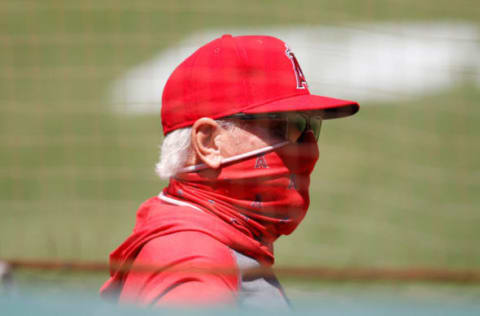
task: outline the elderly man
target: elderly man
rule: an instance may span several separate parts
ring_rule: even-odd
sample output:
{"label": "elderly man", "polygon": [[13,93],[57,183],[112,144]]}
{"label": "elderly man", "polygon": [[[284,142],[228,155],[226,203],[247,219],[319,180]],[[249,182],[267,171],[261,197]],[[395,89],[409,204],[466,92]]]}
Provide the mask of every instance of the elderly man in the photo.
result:
{"label": "elderly man", "polygon": [[157,166],[157,172],[161,177],[170,179],[169,184],[159,195],[148,200],[138,210],[136,224],[132,235],[111,254],[111,279],[101,288],[101,294],[121,300],[151,305],[170,304],[235,303],[243,305],[288,305],[283,291],[273,273],[252,276],[243,274],[246,268],[261,267],[268,269],[274,262],[273,243],[281,235],[290,234],[304,217],[309,205],[309,189],[310,175],[318,158],[317,142],[322,120],[350,116],[359,110],[357,102],[311,95],[302,71],[293,53],[281,40],[267,36],[237,36],[225,35],[200,48],[176,68],[165,85],[162,103],[162,121],[165,137],[161,151],[161,159]]}

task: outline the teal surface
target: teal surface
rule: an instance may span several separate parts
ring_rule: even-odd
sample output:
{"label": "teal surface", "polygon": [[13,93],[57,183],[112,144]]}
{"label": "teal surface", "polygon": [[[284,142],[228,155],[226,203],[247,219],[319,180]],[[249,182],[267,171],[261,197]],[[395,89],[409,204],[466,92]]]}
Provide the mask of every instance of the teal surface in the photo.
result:
{"label": "teal surface", "polygon": [[198,307],[184,308],[142,308],[131,306],[119,306],[93,298],[74,295],[50,296],[32,295],[25,296],[0,297],[0,304],[3,315],[67,315],[71,316],[82,315],[99,315],[106,316],[113,315],[117,316],[126,315],[239,315],[279,315],[365,315],[373,316],[380,315],[400,316],[409,315],[437,316],[448,315],[463,316],[480,314],[480,304],[448,304],[440,302],[432,302],[400,301],[392,299],[385,299],[380,301],[351,299],[323,299],[312,301],[304,301],[294,306],[289,310],[240,308],[226,307],[203,308]]}
{"label": "teal surface", "polygon": [[[54,260],[94,260],[106,262],[109,253],[132,231],[136,210],[142,201],[157,194],[165,185],[153,172],[162,138],[159,115],[122,116],[112,113],[106,93],[111,82],[126,71],[198,31],[231,27],[283,27],[302,25],[355,28],[356,23],[390,22],[395,23],[462,22],[480,30],[480,8],[476,1],[414,0],[331,1],[323,0],[166,1],[141,0],[31,1],[5,0],[0,5],[0,258],[30,258]],[[275,247],[277,265],[301,265],[380,267],[433,267],[457,269],[478,269],[480,265],[480,145],[480,87],[471,69],[456,69],[462,76],[455,85],[436,93],[392,101],[363,104],[358,116],[325,123],[319,140],[321,157],[312,178],[312,204],[305,221],[290,237],[280,239]],[[93,300],[72,300],[67,296],[61,298],[31,296],[10,299],[2,298],[2,305],[16,313],[47,309],[52,311],[69,310],[74,315],[82,310],[127,312]],[[367,313],[369,306],[388,309],[388,305],[361,302],[350,302],[349,309]],[[442,311],[456,308],[419,303],[415,308]],[[45,278],[45,273],[33,271],[24,279],[26,283]],[[94,293],[107,276],[95,276],[89,293]],[[86,278],[72,275],[69,281],[81,287]],[[330,306],[327,301],[318,311],[341,308],[340,301]],[[410,300],[391,304],[404,312],[410,304]],[[63,291],[56,278],[50,282]],[[373,289],[354,287],[361,292]],[[447,296],[455,296],[453,289]]]}

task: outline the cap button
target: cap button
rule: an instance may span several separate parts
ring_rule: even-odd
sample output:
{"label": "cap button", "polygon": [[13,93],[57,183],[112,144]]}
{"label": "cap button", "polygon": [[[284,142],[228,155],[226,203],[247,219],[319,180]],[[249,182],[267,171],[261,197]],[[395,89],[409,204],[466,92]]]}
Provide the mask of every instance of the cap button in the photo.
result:
{"label": "cap button", "polygon": [[221,37],[224,38],[232,38],[232,35],[230,34],[225,34]]}

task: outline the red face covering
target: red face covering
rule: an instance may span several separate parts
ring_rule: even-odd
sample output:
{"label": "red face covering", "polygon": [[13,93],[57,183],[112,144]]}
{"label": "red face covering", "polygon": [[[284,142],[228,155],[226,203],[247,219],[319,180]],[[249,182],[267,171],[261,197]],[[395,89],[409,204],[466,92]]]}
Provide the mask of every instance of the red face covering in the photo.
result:
{"label": "red face covering", "polygon": [[275,150],[225,164],[216,172],[195,172],[183,173],[171,179],[169,187],[165,189],[165,194],[193,203],[207,212],[214,214],[244,233],[270,247],[273,241],[283,234],[290,234],[298,225],[304,217],[309,205],[309,191],[310,175],[319,156],[318,146],[312,133],[307,131],[297,143],[290,143]]}

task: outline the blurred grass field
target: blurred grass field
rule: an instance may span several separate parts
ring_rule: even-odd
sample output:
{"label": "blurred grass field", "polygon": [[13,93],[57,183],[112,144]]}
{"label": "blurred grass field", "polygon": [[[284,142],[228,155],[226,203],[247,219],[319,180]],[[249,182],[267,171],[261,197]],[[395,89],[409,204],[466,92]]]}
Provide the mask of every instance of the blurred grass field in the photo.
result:
{"label": "blurred grass field", "polygon": [[[457,20],[469,22],[479,26],[480,9],[476,1],[335,1],[223,1],[219,3],[204,1],[159,2],[155,1],[11,1],[0,3],[0,250],[0,258],[18,258],[107,260],[107,256],[129,233],[133,227],[136,209],[142,201],[158,193],[166,185],[153,174],[162,132],[159,114],[127,116],[112,113],[105,92],[112,80],[127,70],[195,31],[211,28],[274,25],[349,25],[354,22]],[[480,86],[468,78],[441,93],[391,102],[363,104],[359,114],[349,119],[325,122],[320,141],[321,157],[314,174],[311,188],[312,204],[306,219],[293,235],[279,240],[276,247],[277,265],[363,266],[392,267],[424,266],[456,268],[480,268],[480,194],[480,128]]]}

